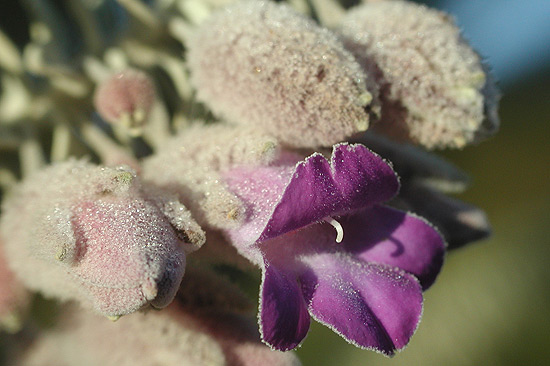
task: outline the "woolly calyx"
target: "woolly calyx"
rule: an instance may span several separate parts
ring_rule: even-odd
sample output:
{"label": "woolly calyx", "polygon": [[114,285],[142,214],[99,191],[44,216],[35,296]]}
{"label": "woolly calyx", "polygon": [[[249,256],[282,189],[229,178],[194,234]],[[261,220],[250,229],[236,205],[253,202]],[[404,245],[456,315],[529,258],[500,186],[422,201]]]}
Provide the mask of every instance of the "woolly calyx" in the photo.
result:
{"label": "woolly calyx", "polygon": [[334,34],[295,12],[287,6],[267,1],[246,1],[232,5],[217,13],[202,24],[189,44],[188,61],[192,76],[191,80],[197,90],[197,98],[208,105],[214,113],[234,123],[262,128],[284,144],[296,147],[330,146],[368,128],[371,114],[375,114],[378,109],[376,101],[376,90],[367,87],[367,77],[353,57],[343,46]]}
{"label": "woolly calyx", "polygon": [[348,12],[339,30],[346,46],[357,58],[369,75],[379,84],[382,109],[381,121],[372,127],[378,131],[398,139],[418,143],[430,149],[450,147],[459,148],[493,134],[498,128],[499,122],[497,113],[498,91],[480,58],[461,37],[459,30],[447,14],[411,2],[401,1],[377,1],[363,4]]}
{"label": "woolly calyx", "polygon": [[127,69],[111,76],[102,82],[97,88],[94,95],[94,105],[101,117],[108,122],[114,125],[121,125],[128,129],[132,134],[140,134],[142,126],[147,122],[150,112],[156,97],[155,85],[152,79],[145,73],[136,69]]}
{"label": "woolly calyx", "polygon": [[[164,190],[173,192],[179,196],[190,209],[200,223],[217,228],[225,228],[234,227],[240,224],[244,217],[244,208],[240,199],[227,189],[218,172],[228,166],[238,163],[263,164],[273,160],[278,150],[277,142],[274,138],[258,129],[245,128],[221,124],[206,126],[198,123],[165,143],[156,154],[144,160],[142,170],[144,180]],[[209,140],[209,144],[204,144],[205,140]]]}
{"label": "woolly calyx", "polygon": [[6,255],[11,268],[24,285],[45,295],[63,300],[76,300],[102,314],[113,318],[133,312],[147,305],[159,308],[165,307],[173,298],[183,276],[187,253],[196,250],[204,241],[204,234],[183,206],[176,203],[172,198],[141,186],[139,180],[132,171],[125,168],[111,168],[96,166],[83,161],[70,161],[53,165],[30,176],[18,186],[4,204],[0,232],[5,242]]}

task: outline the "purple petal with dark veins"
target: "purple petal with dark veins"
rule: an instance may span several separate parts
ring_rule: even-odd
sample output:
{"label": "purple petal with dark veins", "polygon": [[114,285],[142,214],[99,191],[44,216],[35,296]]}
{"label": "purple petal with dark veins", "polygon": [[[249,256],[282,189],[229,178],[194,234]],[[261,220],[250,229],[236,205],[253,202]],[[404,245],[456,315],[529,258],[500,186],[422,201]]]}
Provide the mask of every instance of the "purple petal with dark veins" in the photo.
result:
{"label": "purple petal with dark veins", "polygon": [[422,291],[420,285],[414,276],[386,266],[362,262],[342,253],[328,253],[304,257],[303,262],[310,268],[300,276],[305,299],[309,302],[309,313],[318,321],[328,326],[354,345],[379,351],[391,356],[396,349],[404,348],[415,331],[421,316],[422,308]]}
{"label": "purple petal with dark veins", "polygon": [[358,258],[366,262],[380,263],[399,268],[415,275],[419,280],[425,291],[434,281],[442,266],[445,252],[445,244],[442,238],[434,227],[419,217],[391,208],[377,205],[370,209],[364,210],[355,214],[342,217],[339,221],[343,228],[344,234],[344,239],[341,244],[346,252],[352,253]]}
{"label": "purple petal with dark veins", "polygon": [[321,154],[315,154],[298,164],[290,182],[287,186],[279,203],[276,207],[259,240],[264,241],[323,219],[325,217],[343,214],[389,200],[398,192],[399,182],[392,168],[380,157],[362,145],[354,145],[340,144],[335,146],[330,164]]}
{"label": "purple petal with dark veins", "polygon": [[282,351],[293,349],[299,345],[306,335],[309,329],[310,319],[305,301],[295,275],[293,273],[278,269],[274,265],[266,266],[263,276],[263,281],[261,289],[260,308],[260,329],[263,341],[273,348]]}

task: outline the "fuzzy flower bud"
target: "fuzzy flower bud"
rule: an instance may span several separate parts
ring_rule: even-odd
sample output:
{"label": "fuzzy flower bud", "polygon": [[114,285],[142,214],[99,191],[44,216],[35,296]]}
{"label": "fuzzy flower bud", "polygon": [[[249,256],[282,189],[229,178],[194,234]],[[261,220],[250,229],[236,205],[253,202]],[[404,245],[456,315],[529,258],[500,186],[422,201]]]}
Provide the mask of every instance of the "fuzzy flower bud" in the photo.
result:
{"label": "fuzzy flower bud", "polygon": [[129,69],[113,75],[102,82],[95,91],[94,100],[95,107],[103,119],[112,124],[120,124],[127,128],[133,133],[139,133],[142,126],[146,123],[155,99],[156,95],[154,83],[148,75],[141,71],[134,69]]}
{"label": "fuzzy flower bud", "polygon": [[499,124],[496,110],[498,94],[479,56],[463,39],[458,28],[447,14],[411,2],[399,1],[378,1],[364,4],[350,11],[344,19],[340,30],[348,49],[352,51],[368,73],[375,78],[380,87],[380,97],[382,105],[382,120],[372,128],[399,139],[412,141],[428,148],[462,147],[495,132]]}
{"label": "fuzzy flower bud", "polygon": [[[244,216],[245,208],[240,199],[231,192],[227,188],[222,182],[219,171],[238,162],[242,164],[246,163],[255,164],[266,163],[274,159],[278,150],[276,140],[258,129],[242,128],[221,124],[217,124],[206,126],[198,123],[166,142],[157,153],[143,161],[142,172],[144,180],[164,190],[172,191],[180,196],[202,225],[207,225],[219,228],[235,227],[240,224]],[[208,140],[208,144],[203,143]]]}
{"label": "fuzzy flower bud", "polygon": [[99,167],[83,161],[70,161],[51,166],[31,176],[18,186],[4,204],[0,231],[10,266],[19,279],[29,288],[62,300],[75,300],[109,317],[116,317],[133,312],[148,304],[158,308],[165,307],[173,298],[183,276],[187,253],[197,249],[204,241],[204,234],[184,207],[168,197],[142,187],[134,173],[128,169]]}
{"label": "fuzzy flower bud", "polygon": [[369,124],[369,114],[374,108],[372,90],[367,90],[366,76],[351,54],[345,49],[334,34],[295,12],[287,6],[264,1],[245,1],[226,8],[203,23],[189,44],[188,60],[192,75],[192,82],[197,90],[197,98],[207,104],[214,113],[233,122],[262,128],[285,144],[297,147],[329,146],[367,128]]}

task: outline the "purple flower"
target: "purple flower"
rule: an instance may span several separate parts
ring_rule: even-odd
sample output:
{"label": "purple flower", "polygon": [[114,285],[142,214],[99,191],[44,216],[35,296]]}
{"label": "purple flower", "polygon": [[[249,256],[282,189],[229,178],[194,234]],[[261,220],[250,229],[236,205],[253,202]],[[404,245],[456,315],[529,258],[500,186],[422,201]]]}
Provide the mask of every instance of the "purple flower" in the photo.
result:
{"label": "purple flower", "polygon": [[243,255],[262,268],[259,319],[262,338],[270,346],[279,350],[289,350],[297,347],[307,334],[311,317],[326,325],[357,346],[376,350],[388,355],[405,346],[417,327],[422,311],[422,292],[432,284],[442,265],[445,249],[441,236],[430,224],[418,217],[380,205],[397,194],[399,182],[392,168],[381,158],[361,145],[335,145],[330,164],[321,154],[314,154],[305,160],[296,164],[299,159],[287,153],[269,166],[257,167],[243,166],[230,168],[223,175],[231,191],[241,198],[247,208],[247,218],[241,227],[226,231],[231,241]]}

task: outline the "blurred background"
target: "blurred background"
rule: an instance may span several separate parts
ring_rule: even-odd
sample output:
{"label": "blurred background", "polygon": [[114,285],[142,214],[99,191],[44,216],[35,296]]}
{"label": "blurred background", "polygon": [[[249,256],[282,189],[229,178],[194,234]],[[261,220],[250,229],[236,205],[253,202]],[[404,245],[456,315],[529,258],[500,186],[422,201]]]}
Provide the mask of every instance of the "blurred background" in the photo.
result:
{"label": "blurred background", "polygon": [[[503,92],[500,111],[502,129],[495,137],[476,146],[468,147],[461,151],[445,151],[440,153],[472,176],[471,189],[458,197],[485,209],[495,231],[491,238],[449,253],[441,275],[433,287],[426,293],[423,319],[416,334],[406,349],[391,360],[373,352],[356,349],[326,328],[315,323],[305,343],[298,351],[304,365],[478,365],[543,365],[550,359],[550,254],[550,142],[550,5],[549,0],[432,0],[424,3],[449,12],[463,29],[465,36],[492,66]],[[0,25],[19,43],[27,40],[26,15],[17,9],[17,1],[1,0],[0,5]]]}

